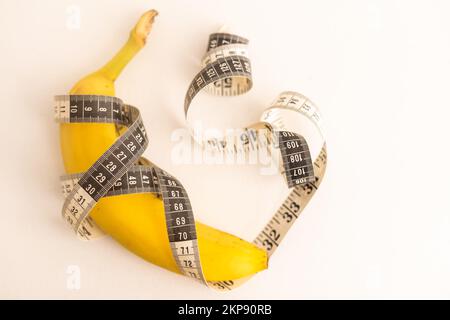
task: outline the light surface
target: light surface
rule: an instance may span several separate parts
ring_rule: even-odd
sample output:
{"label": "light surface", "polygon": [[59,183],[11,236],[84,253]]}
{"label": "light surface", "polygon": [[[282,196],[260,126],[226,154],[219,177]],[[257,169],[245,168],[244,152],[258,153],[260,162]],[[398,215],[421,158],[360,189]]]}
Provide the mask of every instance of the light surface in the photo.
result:
{"label": "light surface", "polygon": [[[1,154],[0,277],[0,298],[205,298],[450,298],[450,259],[449,150],[450,21],[448,17],[450,6],[447,1],[180,1],[26,1],[10,0],[0,2],[0,84],[2,100]],[[224,24],[250,39],[255,88],[245,97],[234,101],[243,109],[242,120],[254,122],[272,99],[282,90],[295,90],[307,95],[319,106],[325,118],[329,151],[329,164],[324,183],[270,262],[270,268],[231,293],[218,293],[147,263],[131,254],[109,238],[87,243],[79,242],[60,217],[62,202],[58,178],[63,170],[58,141],[58,127],[53,121],[53,95],[67,93],[74,82],[106,61],[124,42],[131,27],[142,12],[153,7],[160,12],[146,47],[125,71],[117,83],[117,96],[140,107],[151,139],[146,156],[178,177],[189,191],[196,216],[200,220],[250,240],[276,208],[286,191],[281,178],[261,176],[257,169],[223,166],[175,165],[171,159],[171,132],[184,126],[183,103],[186,88],[199,67],[208,36]],[[80,288],[67,287],[72,265],[80,271]],[[79,29],[72,15],[79,9],[80,15]]]}

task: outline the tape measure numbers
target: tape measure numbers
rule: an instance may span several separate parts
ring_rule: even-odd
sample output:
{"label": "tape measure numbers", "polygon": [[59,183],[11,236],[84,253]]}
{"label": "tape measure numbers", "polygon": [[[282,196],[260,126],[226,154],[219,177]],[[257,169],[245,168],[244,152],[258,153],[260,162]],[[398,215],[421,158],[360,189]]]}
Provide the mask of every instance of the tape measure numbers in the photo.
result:
{"label": "tape measure numbers", "polygon": [[[210,35],[206,53],[202,61],[203,68],[194,78],[190,84],[185,97],[184,110],[186,120],[195,140],[206,150],[229,153],[249,152],[261,148],[265,148],[271,153],[276,150],[274,156],[280,158],[281,170],[291,191],[287,198],[255,239],[253,243],[265,249],[270,257],[271,256],[314,194],[321,182],[325,173],[327,156],[325,141],[316,159],[312,159],[307,141],[301,134],[301,128],[293,128],[286,125],[286,113],[291,117],[305,118],[314,125],[317,131],[324,141],[322,126],[322,118],[318,109],[309,99],[298,93],[289,91],[281,93],[269,107],[263,112],[260,121],[244,129],[242,134],[239,138],[227,136],[226,132],[219,138],[195,135],[192,123],[202,119],[192,119],[189,112],[193,107],[194,98],[203,90],[208,93],[220,96],[234,96],[243,94],[249,91],[252,86],[251,64],[248,55],[248,40],[236,35],[224,33],[215,33]],[[219,290],[231,290],[249,279],[243,279],[212,282],[208,283]],[[257,130],[266,128],[265,139],[258,137]]]}
{"label": "tape measure numbers", "polygon": [[[92,95],[63,95],[55,97],[55,116],[57,121],[69,123],[112,123],[128,128],[116,141],[86,172],[69,175],[62,177],[63,192],[66,198],[62,212],[64,217],[81,239],[88,240],[104,234],[88,214],[102,197],[136,193],[153,193],[163,200],[168,237],[174,258],[180,271],[185,275],[220,290],[230,290],[246,281],[245,279],[206,282],[202,271],[193,211],[186,191],[180,181],[141,156],[148,145],[148,138],[138,109],[124,103],[116,97]],[[325,173],[327,156],[325,142],[319,155],[313,162],[307,142],[300,133],[285,126],[283,111],[291,112],[294,117],[306,117],[321,132],[321,117],[319,111],[312,102],[300,94],[293,92],[283,92],[263,114],[260,122],[245,129],[240,141],[245,145],[243,150],[235,143],[225,140],[198,141],[203,147],[228,152],[248,152],[257,148],[277,148],[286,180],[292,191],[268,223],[253,242],[266,250],[270,257],[316,191]],[[248,40],[239,36],[225,33],[215,33],[210,36],[206,54],[203,60],[204,67],[195,77],[190,85],[185,98],[184,110],[187,119],[192,100],[202,89],[219,96],[233,96],[245,93],[252,87],[251,68],[247,47]],[[256,128],[266,128],[269,133],[263,140],[257,139]]]}
{"label": "tape measure numbers", "polygon": [[[180,271],[186,275],[205,283],[199,256],[194,217],[188,196],[183,186],[177,179],[153,164],[141,156],[148,144],[148,139],[138,109],[124,104],[119,98],[103,96],[59,96],[55,97],[56,107],[56,119],[60,122],[90,122],[113,123],[124,125],[129,129],[84,173],[63,177],[63,188],[66,198],[62,212],[65,219],[82,239],[89,240],[103,234],[93,220],[89,217],[89,213],[101,197],[122,194],[142,192],[150,192],[161,196],[164,204],[167,231],[171,248]],[[139,162],[148,164],[135,164]]]}

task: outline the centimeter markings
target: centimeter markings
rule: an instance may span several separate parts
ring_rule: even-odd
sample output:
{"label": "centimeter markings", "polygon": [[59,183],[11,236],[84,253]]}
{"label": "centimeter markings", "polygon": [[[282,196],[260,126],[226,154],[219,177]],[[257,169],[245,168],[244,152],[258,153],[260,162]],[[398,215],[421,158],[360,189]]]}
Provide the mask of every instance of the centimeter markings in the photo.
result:
{"label": "centimeter markings", "polygon": [[[120,178],[116,182],[103,197],[106,197],[125,194],[142,193],[152,193],[157,196],[161,196],[155,169],[151,167],[139,165],[134,165]],[[83,175],[81,172],[76,174],[66,175],[61,177],[62,192],[66,197],[70,192]]]}
{"label": "centimeter markings", "polygon": [[[63,191],[66,196],[66,201],[63,208],[63,215],[82,238],[89,239],[102,233],[89,216],[89,212],[101,197],[144,192],[150,192],[163,198],[167,230],[172,252],[178,267],[182,273],[219,290],[231,290],[247,280],[243,279],[206,282],[202,271],[193,212],[186,190],[176,178],[152,164],[136,165],[148,143],[147,137],[138,110],[131,106],[124,105],[120,99],[114,97],[78,95],[74,96],[56,96],[55,117],[61,122],[87,122],[114,123],[125,126],[129,129],[106,151],[86,173],[69,175],[63,178]],[[207,141],[207,145],[214,146],[219,152],[246,152],[260,148],[269,148],[273,143],[279,149],[286,180],[292,190],[290,194],[253,242],[265,249],[270,257],[314,194],[322,180],[326,169],[327,155],[325,142],[318,157],[312,162],[307,142],[298,132],[286,131],[280,109],[293,110],[295,115],[305,116],[314,123],[322,135],[320,114],[316,106],[304,96],[295,92],[283,92],[262,115],[260,124],[244,129],[239,146],[235,141]],[[239,36],[223,33],[217,33],[210,36],[206,54],[203,60],[204,67],[193,80],[186,94],[184,107],[186,119],[191,102],[198,92],[204,89],[217,95],[225,96],[245,93],[252,87],[251,68],[247,48],[248,40]],[[261,140],[255,128],[269,128],[272,134],[265,134]]]}
{"label": "centimeter markings", "polygon": [[[269,257],[273,254],[288,232],[314,195],[323,179],[325,173],[327,161],[327,156],[326,145],[324,145],[319,155],[314,162],[315,172],[315,177],[313,182],[309,182],[303,185],[299,185],[295,186],[285,200],[266,225],[253,241],[253,243],[265,249]],[[241,285],[250,278],[243,279],[209,282],[209,285],[218,290],[231,290]]]}
{"label": "centimeter markings", "polygon": [[[186,94],[184,108],[186,117],[191,102],[196,94],[204,88],[212,84],[220,91],[213,91],[221,95],[239,95],[249,90],[252,86],[251,75],[251,66],[250,61],[247,56],[247,50],[248,40],[242,37],[233,34],[225,33],[214,33],[210,35],[207,47],[207,51],[203,59],[203,69],[194,78]],[[233,85],[238,77],[243,77],[247,85],[241,88],[236,86],[236,90],[233,91]]]}
{"label": "centimeter markings", "polygon": [[296,185],[303,184],[314,181],[314,173],[312,161],[307,142],[301,135],[292,132],[282,131],[277,131],[278,137],[279,148],[282,155],[282,160],[289,189]]}
{"label": "centimeter markings", "polygon": [[238,94],[243,93],[249,90],[251,86],[251,67],[250,60],[244,56],[229,56],[224,58],[220,58],[208,65],[196,75],[190,85],[186,95],[184,108],[186,117],[191,102],[197,93],[201,91],[205,87],[214,83],[219,80],[229,78],[242,77],[246,78],[249,84],[247,88],[242,88],[236,92]]}
{"label": "centimeter markings", "polygon": [[[224,76],[224,78],[214,81],[213,84],[208,85],[204,88],[208,93],[223,96],[233,96],[243,94],[251,88],[251,79],[247,77],[231,77]],[[220,46],[210,50],[205,55],[202,60],[202,65],[205,67],[212,64],[219,59],[231,56],[237,56],[248,57],[248,47],[246,44],[238,43],[233,43],[226,45]],[[228,67],[223,62],[219,64],[222,70]]]}
{"label": "centimeter markings", "polygon": [[231,44],[248,44],[249,40],[245,38],[234,34],[226,33],[212,33],[209,37],[208,43],[206,52],[207,51],[209,51],[220,46],[223,46]]}
{"label": "centimeter markings", "polygon": [[324,131],[322,123],[322,117],[318,109],[308,98],[304,96],[299,93],[290,91],[287,91],[280,94],[270,107],[265,110],[262,117],[263,121],[268,121],[272,123],[276,123],[277,128],[283,126],[283,121],[279,114],[276,110],[283,109],[295,111],[307,117],[311,121],[315,124],[320,133],[324,136]]}
{"label": "centimeter markings", "polygon": [[[312,166],[308,165],[308,172],[313,173],[307,176],[307,182],[296,185],[289,195],[265,227],[258,235],[254,241],[254,243],[265,248],[269,255],[272,255],[291,227],[302,211],[308,203],[318,188],[324,176],[327,162],[327,154],[325,142],[321,151]],[[283,109],[294,111],[296,115],[305,116],[313,123],[323,136],[322,123],[322,118],[318,109],[309,99],[299,93],[287,91],[280,94],[268,109],[263,113],[262,120],[271,124],[282,133],[285,128],[282,117],[278,111]],[[291,160],[291,156],[298,154],[305,160],[309,156],[309,151],[305,152],[308,147],[306,142],[303,137],[299,136],[299,147],[291,142],[290,149],[287,145],[287,141],[285,141],[285,151],[289,148],[292,152],[283,154],[283,148],[281,148],[281,152],[284,158],[283,164]],[[290,169],[285,166],[285,170]]]}
{"label": "centimeter markings", "polygon": [[[189,107],[193,99],[202,89],[206,88],[212,84],[216,84],[218,80],[227,79],[232,83],[234,79],[238,80],[244,77],[250,84],[246,87],[242,87],[243,91],[233,91],[232,94],[240,94],[247,91],[251,88],[251,74],[250,59],[246,56],[248,40],[236,35],[220,33],[210,35],[207,48],[207,52],[203,60],[204,68],[195,76],[186,93],[184,109],[186,118],[187,118]],[[304,138],[299,134],[280,130],[277,134],[277,144],[281,152],[284,170],[287,182],[289,187],[309,182],[314,179],[314,171],[308,147]],[[228,141],[225,140],[221,141],[207,141],[206,145],[220,151],[227,147],[230,150],[236,151],[236,143],[230,145]],[[254,149],[259,142],[255,139],[248,139],[250,148],[244,150]],[[292,95],[288,104],[294,104],[300,102],[299,98]],[[277,100],[280,105],[285,101],[286,97],[282,96]],[[225,84],[219,83],[221,87]],[[303,104],[307,99],[303,99]]]}
{"label": "centimeter markings", "polygon": [[[269,256],[274,252],[292,225],[311,198],[321,181],[326,167],[326,149],[324,145],[317,159],[313,162],[307,142],[299,132],[290,132],[285,129],[283,117],[279,111],[283,109],[295,111],[294,116],[305,116],[316,124],[317,129],[321,130],[321,118],[318,110],[310,100],[300,94],[293,92],[283,92],[279,96],[263,114],[261,121],[255,127],[266,127],[272,132],[261,140],[254,127],[245,128],[245,132],[241,136],[241,143],[228,139],[222,141],[215,139],[204,141],[198,141],[204,148],[209,147],[216,151],[223,152],[246,152],[260,148],[265,148],[271,152],[270,146],[274,144],[279,150],[283,170],[288,186],[293,190],[264,228],[254,240],[255,244],[265,249]],[[232,34],[218,33],[211,35],[208,42],[207,51],[203,59],[203,68],[194,78],[187,90],[184,106],[185,116],[188,121],[188,112],[193,99],[199,92],[203,90],[216,95],[225,96],[243,94],[252,88],[251,67],[247,48],[248,40]],[[246,279],[238,280],[216,281],[207,282],[211,286],[220,290],[230,290],[243,283]]]}
{"label": "centimeter markings", "polygon": [[[146,148],[148,142],[143,124],[137,109],[131,106],[127,106],[122,104],[123,108],[122,114],[129,114],[131,117],[125,117],[120,121],[131,123],[126,131],[89,169],[80,179],[66,199],[63,208],[63,215],[81,237],[87,239],[99,234],[92,225],[86,219],[91,209],[102,196],[105,195],[114,184],[140,156]],[[95,119],[100,122],[113,121],[114,117],[113,108],[108,113],[108,108],[104,109],[106,98],[102,96],[97,97],[97,103],[94,102],[95,96],[90,96],[82,99],[78,96],[66,98],[70,103],[70,112],[69,117],[65,117],[66,122],[91,122]],[[85,106],[89,106],[90,117],[83,118],[83,114],[76,111],[88,108]]]}
{"label": "centimeter markings", "polygon": [[202,270],[200,261],[200,257],[198,253],[197,237],[194,218],[190,202],[186,192],[181,183],[174,177],[160,169],[155,170],[159,178],[161,192],[165,210],[167,229],[172,251],[176,262],[181,272],[190,277],[200,281],[206,283]]}
{"label": "centimeter markings", "polygon": [[131,109],[126,107],[119,98],[107,96],[81,95],[63,95],[61,96],[56,96],[55,99],[56,104],[55,113],[56,118],[64,122],[79,122],[102,123],[115,123],[125,125],[131,125],[130,121],[131,115]]}
{"label": "centimeter markings", "polygon": [[[186,120],[188,113],[189,107],[196,94],[203,90],[213,94],[224,96],[233,96],[243,94],[252,88],[251,65],[248,55],[248,40],[242,37],[233,34],[223,33],[215,33],[210,35],[207,47],[207,51],[202,60],[203,69],[195,76],[188,89],[185,98],[184,108]],[[224,140],[211,139],[200,143],[207,143],[208,150],[233,154],[239,152],[246,152],[249,145],[245,145],[243,150],[238,150],[237,143]]]}
{"label": "centimeter markings", "polygon": [[123,104],[121,100],[113,97],[99,96],[59,96],[55,97],[56,107],[55,112],[57,120],[70,123],[85,122],[112,123],[126,125],[127,131],[84,173],[72,174],[62,178],[63,186],[63,192],[66,198],[63,208],[63,216],[82,239],[88,240],[103,234],[88,214],[101,197],[132,193],[151,192],[163,198],[167,230],[173,255],[181,272],[188,276],[205,283],[198,252],[197,237],[194,218],[188,195],[181,183],[169,174],[152,164],[148,165],[136,165],[148,144],[148,140],[144,126],[137,108]]}
{"label": "centimeter markings", "polygon": [[324,145],[318,157],[314,162],[315,174],[313,180],[305,184],[297,185],[295,187],[264,228],[258,235],[254,241],[254,243],[265,248],[269,255],[272,255],[289,230],[318,188],[323,178],[326,167],[327,155],[326,146]]}

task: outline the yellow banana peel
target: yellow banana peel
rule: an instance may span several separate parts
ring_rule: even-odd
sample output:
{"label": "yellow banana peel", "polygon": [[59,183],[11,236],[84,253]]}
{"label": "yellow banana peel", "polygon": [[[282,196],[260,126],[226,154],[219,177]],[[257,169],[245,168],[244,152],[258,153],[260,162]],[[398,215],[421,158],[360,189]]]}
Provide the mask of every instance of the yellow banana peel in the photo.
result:
{"label": "yellow banana peel", "polygon": [[[179,272],[171,251],[167,234],[162,200],[150,194],[131,194],[104,198],[99,201],[90,214],[100,228],[119,242],[126,248],[149,262],[174,272]],[[198,241],[204,275],[208,281],[233,280],[249,276],[267,268],[267,255],[265,251],[244,240],[201,223],[197,222]],[[119,135],[114,124],[92,123],[65,123],[60,125],[60,144],[66,173],[77,173],[86,171],[114,142]],[[82,79],[70,90],[70,94],[86,94],[115,96],[114,82],[126,65],[145,44],[147,36],[151,30],[153,22],[158,13],[154,10],[150,10],[142,15],[138,22],[131,32],[127,42],[107,64],[97,71],[88,75]]]}

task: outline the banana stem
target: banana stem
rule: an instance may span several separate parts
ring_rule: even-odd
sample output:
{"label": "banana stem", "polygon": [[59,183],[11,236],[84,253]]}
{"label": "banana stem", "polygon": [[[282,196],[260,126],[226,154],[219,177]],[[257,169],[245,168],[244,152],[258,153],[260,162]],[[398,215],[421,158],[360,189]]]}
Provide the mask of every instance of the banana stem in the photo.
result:
{"label": "banana stem", "polygon": [[151,30],[155,18],[159,13],[155,10],[150,10],[143,14],[131,32],[128,40],[115,56],[105,65],[98,71],[108,79],[112,81],[115,81],[129,61],[136,55],[145,44],[147,37]]}

